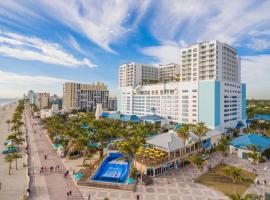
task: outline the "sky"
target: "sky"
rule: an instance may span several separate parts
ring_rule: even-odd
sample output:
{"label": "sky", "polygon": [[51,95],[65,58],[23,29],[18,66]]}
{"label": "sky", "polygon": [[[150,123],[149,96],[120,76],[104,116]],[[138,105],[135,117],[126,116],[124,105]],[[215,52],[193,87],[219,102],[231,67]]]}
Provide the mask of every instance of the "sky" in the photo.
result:
{"label": "sky", "polygon": [[62,84],[67,81],[72,81],[85,83],[102,82],[108,85],[112,94],[116,96],[118,89],[118,73],[119,65],[132,61],[142,63],[157,64],[180,63],[180,49],[194,43],[209,40],[218,40],[229,44],[236,48],[241,57],[242,79],[247,85],[247,98],[270,99],[270,93],[268,88],[270,84],[270,0],[236,0],[232,1],[222,0],[98,0],[58,0],[54,1],[44,0],[0,0],[0,98],[8,98],[19,97],[30,89],[39,92],[48,92],[62,96]]}

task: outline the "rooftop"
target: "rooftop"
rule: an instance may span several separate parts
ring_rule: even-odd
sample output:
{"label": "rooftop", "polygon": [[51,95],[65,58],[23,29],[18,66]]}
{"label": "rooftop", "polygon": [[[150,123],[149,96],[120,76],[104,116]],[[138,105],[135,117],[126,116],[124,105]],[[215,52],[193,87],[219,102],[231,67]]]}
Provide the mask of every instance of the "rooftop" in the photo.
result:
{"label": "rooftop", "polygon": [[248,149],[248,146],[253,145],[254,145],[259,149],[261,153],[265,151],[266,149],[270,148],[270,138],[257,134],[247,134],[236,138],[233,141],[232,139],[231,145],[237,148],[246,149]]}

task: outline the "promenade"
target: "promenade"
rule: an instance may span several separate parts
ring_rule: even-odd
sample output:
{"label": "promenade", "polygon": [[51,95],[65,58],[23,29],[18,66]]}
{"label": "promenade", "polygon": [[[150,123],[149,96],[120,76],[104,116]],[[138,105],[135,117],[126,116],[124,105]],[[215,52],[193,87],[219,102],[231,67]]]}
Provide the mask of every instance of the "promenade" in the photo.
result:
{"label": "promenade", "polygon": [[[66,170],[60,159],[53,150],[49,141],[43,130],[40,127],[37,120],[32,118],[29,111],[27,111],[26,116],[26,128],[27,126],[30,147],[31,167],[32,182],[31,183],[31,192],[30,199],[37,200],[52,200],[79,199],[77,200],[83,199],[80,193],[75,184],[70,177],[64,178],[64,173]],[[55,170],[51,171],[48,169],[51,167],[56,168],[54,167],[59,166],[59,170]],[[70,189],[72,192],[72,197],[67,197],[67,193]],[[43,165],[44,173],[40,175],[40,170]],[[45,160],[45,154],[48,157]],[[69,173],[72,174],[72,172]]]}

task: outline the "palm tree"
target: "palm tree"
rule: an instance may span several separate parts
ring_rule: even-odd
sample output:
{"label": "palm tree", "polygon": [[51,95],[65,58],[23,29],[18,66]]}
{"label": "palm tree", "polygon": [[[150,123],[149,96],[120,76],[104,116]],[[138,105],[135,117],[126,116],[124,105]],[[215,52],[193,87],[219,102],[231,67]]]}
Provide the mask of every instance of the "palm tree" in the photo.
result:
{"label": "palm tree", "polygon": [[14,153],[12,154],[16,162],[16,171],[17,169],[17,159],[22,158],[22,154],[16,153]]}
{"label": "palm tree", "polygon": [[10,176],[12,162],[16,159],[14,158],[13,154],[9,154],[5,156],[5,161],[9,163],[9,174]]}
{"label": "palm tree", "polygon": [[242,169],[234,167],[229,166],[229,167],[225,169],[225,173],[228,178],[230,178],[235,185],[235,194],[237,194],[237,183],[244,180],[244,178],[243,178],[241,173]]}
{"label": "palm tree", "polygon": [[241,196],[238,192],[237,194],[233,194],[229,196],[231,200],[259,200],[261,199],[259,195],[257,194],[248,194],[243,197],[241,197]]}
{"label": "palm tree", "polygon": [[8,131],[10,131],[11,120],[9,118],[6,122],[8,125]]}
{"label": "palm tree", "polygon": [[207,163],[207,161],[202,159],[202,157],[198,155],[193,155],[195,156],[191,156],[187,159],[197,168],[197,171],[199,176],[199,172],[203,170],[203,166]]}
{"label": "palm tree", "polygon": [[251,162],[254,167],[254,170],[260,158],[259,148],[257,146],[253,145],[250,145],[249,144],[248,149],[252,151],[248,153],[247,154],[248,158],[251,158],[252,160],[252,162]]}
{"label": "palm tree", "polygon": [[206,123],[200,122],[198,123],[194,126],[192,126],[192,132],[199,137],[199,149],[201,146],[201,138],[205,136],[208,130],[207,126],[204,124]]}
{"label": "palm tree", "polygon": [[136,136],[129,138],[124,142],[119,151],[121,153],[130,161],[128,162],[132,162],[137,153],[139,149],[145,141],[144,140],[144,139],[139,136],[134,135]]}
{"label": "palm tree", "polygon": [[188,124],[184,124],[179,128],[180,129],[176,131],[178,132],[176,132],[179,137],[183,140],[184,148],[184,152],[186,155],[186,141],[189,139],[190,135],[190,131],[189,133],[190,129],[190,125]]}
{"label": "palm tree", "polygon": [[217,150],[221,152],[222,152],[223,156],[223,160],[224,158],[225,157],[227,152],[229,148],[229,143],[230,141],[228,137],[224,136],[219,140],[219,143],[217,147]]}

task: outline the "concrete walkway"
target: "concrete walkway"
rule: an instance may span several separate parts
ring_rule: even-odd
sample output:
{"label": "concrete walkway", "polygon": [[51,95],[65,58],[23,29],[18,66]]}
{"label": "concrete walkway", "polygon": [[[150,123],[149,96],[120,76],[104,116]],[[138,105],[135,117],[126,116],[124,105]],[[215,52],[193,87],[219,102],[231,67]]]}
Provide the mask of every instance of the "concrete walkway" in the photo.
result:
{"label": "concrete walkway", "polygon": [[[30,142],[31,154],[32,161],[31,166],[31,174],[33,174],[33,181],[31,191],[31,199],[49,200],[79,199],[83,199],[81,194],[75,184],[70,177],[64,178],[64,173],[66,170],[60,159],[53,150],[49,141],[47,137],[39,126],[33,124],[38,124],[37,120],[32,118],[28,111],[26,118]],[[52,167],[51,166],[55,168],[55,166],[59,166],[60,170],[50,172],[49,168]],[[47,169],[43,174],[40,174],[41,165],[42,166]],[[67,193],[70,189],[72,192],[72,197],[67,197]],[[43,158],[46,154],[48,159]]]}

